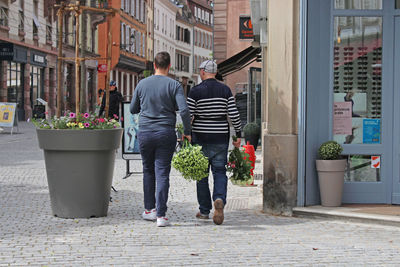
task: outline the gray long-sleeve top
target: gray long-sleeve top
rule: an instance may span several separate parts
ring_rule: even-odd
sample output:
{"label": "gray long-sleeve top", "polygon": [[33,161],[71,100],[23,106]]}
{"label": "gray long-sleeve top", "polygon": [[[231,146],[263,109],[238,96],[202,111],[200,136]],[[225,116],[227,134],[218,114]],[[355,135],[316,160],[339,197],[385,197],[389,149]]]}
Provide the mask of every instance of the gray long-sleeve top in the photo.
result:
{"label": "gray long-sleeve top", "polygon": [[182,119],[185,135],[189,135],[191,131],[191,118],[189,109],[180,83],[166,76],[160,75],[154,75],[140,81],[136,87],[134,93],[130,106],[130,110],[132,114],[140,113],[139,124],[139,131],[155,131],[170,128],[174,129],[176,122],[176,111],[178,111]]}

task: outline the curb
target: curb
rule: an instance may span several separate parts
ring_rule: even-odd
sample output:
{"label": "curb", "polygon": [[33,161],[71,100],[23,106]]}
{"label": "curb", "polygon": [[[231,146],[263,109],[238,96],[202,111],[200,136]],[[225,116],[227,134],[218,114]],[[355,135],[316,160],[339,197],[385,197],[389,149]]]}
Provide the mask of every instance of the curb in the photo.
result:
{"label": "curb", "polygon": [[400,217],[396,216],[381,215],[373,214],[369,214],[339,210],[324,210],[322,206],[320,209],[305,207],[294,207],[293,210],[293,215],[298,217],[307,218],[327,218],[345,221],[357,222],[361,223],[394,226],[400,227]]}

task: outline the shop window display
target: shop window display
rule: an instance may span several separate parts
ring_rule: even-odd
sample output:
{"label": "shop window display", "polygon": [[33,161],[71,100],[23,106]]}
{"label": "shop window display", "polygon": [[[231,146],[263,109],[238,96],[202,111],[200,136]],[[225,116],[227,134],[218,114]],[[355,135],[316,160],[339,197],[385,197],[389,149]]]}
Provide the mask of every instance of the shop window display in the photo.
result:
{"label": "shop window display", "polygon": [[381,140],[382,108],[382,17],[335,17],[334,22],[333,81],[333,132],[334,140],[343,144],[379,144],[383,141]]}

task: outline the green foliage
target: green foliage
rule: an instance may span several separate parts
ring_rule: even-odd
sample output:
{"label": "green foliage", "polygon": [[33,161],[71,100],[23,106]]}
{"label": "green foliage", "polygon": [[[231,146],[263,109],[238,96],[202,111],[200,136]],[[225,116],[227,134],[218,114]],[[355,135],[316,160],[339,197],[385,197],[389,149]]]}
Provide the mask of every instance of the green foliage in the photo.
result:
{"label": "green foliage", "polygon": [[185,139],[183,147],[180,151],[175,154],[172,160],[172,166],[179,172],[180,172],[185,179],[190,180],[199,181],[204,178],[208,176],[208,163],[209,165],[208,159],[201,151],[202,147],[197,145],[192,145]]}
{"label": "green foliage", "polygon": [[183,134],[184,134],[184,128],[182,123],[178,123],[177,125],[176,123],[176,128],[178,132],[178,133]]}
{"label": "green foliage", "polygon": [[249,123],[248,123],[244,126],[243,131],[245,136],[255,135],[259,135],[260,133],[260,127],[257,123],[253,122]]}
{"label": "green foliage", "polygon": [[146,78],[150,76],[151,76],[152,72],[151,70],[144,70],[143,72],[143,76]]}
{"label": "green foliage", "polygon": [[318,152],[319,158],[323,160],[334,160],[339,159],[340,155],[343,150],[342,146],[335,141],[329,141],[324,143],[319,147]]}
{"label": "green foliage", "polygon": [[82,130],[105,129],[111,129],[120,127],[117,117],[110,119],[98,117],[93,114],[87,113],[82,113],[76,114],[72,112],[69,112],[58,118],[56,116],[49,119],[37,119],[33,118],[32,122],[37,128],[44,129],[61,129]]}
{"label": "green foliage", "polygon": [[[241,181],[247,181],[252,179],[251,172],[251,162],[249,159],[249,155],[242,150],[236,147],[231,151],[229,155],[227,167],[227,171],[231,173],[231,177],[230,178],[231,180],[236,182]],[[232,136],[233,140],[235,141],[237,140],[236,136]]]}

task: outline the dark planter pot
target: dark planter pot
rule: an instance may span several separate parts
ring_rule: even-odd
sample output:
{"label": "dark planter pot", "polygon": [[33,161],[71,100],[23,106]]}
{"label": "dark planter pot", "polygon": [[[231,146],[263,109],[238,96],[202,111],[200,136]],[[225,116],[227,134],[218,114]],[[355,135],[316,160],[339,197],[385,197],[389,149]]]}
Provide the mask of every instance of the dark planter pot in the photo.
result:
{"label": "dark planter pot", "polygon": [[254,149],[257,150],[257,149],[259,138],[261,136],[257,135],[246,135],[245,138],[245,143],[247,144],[248,141],[252,146],[253,144]]}
{"label": "dark planter pot", "polygon": [[53,215],[62,218],[81,218],[100,217],[107,216],[111,186],[112,182],[116,151],[120,144],[123,131],[122,129],[90,130],[59,130],[37,129],[37,134],[40,148],[44,150],[46,169]]}

